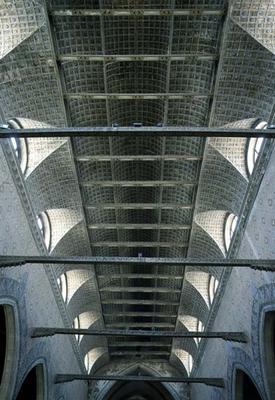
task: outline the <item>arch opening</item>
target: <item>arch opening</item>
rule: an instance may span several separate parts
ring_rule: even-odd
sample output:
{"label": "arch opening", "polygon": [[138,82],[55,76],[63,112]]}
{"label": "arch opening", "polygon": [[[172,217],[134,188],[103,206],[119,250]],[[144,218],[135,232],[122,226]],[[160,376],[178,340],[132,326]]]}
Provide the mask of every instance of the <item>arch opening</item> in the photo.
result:
{"label": "arch opening", "polygon": [[68,280],[66,272],[62,274],[57,278],[57,283],[61,294],[63,299],[64,303],[67,304],[68,298]]}
{"label": "arch opening", "polygon": [[237,371],[236,369],[235,386],[235,400],[262,400],[257,388],[249,376],[243,371],[239,369]]}
{"label": "arch opening", "polygon": [[208,288],[208,292],[209,300],[210,304],[212,304],[219,285],[219,281],[214,275],[210,275],[209,280]]}
{"label": "arch opening", "polygon": [[[247,152],[247,168],[249,176],[252,175],[254,169],[261,152],[263,145],[264,141],[264,137],[259,137],[255,138],[251,138],[248,143]],[[258,122],[256,126],[254,126],[254,129],[267,129],[268,124],[264,121],[260,121],[262,122]]]}
{"label": "arch opening", "polygon": [[6,351],[6,341],[7,337],[6,320],[4,307],[1,304],[0,309],[0,384],[2,384],[4,369],[5,365]]}
{"label": "arch opening", "polygon": [[13,394],[13,390],[15,381],[17,365],[17,361],[16,357],[18,348],[16,326],[16,322],[14,310],[13,306],[8,304],[0,304],[0,398],[11,399]]}
{"label": "arch opening", "polygon": [[275,311],[271,311],[266,313],[264,321],[264,333],[263,337],[264,343],[264,369],[267,382],[268,390],[270,395],[270,399],[275,398]]}
{"label": "arch opening", "polygon": [[236,229],[238,221],[238,217],[235,215],[231,213],[230,215],[229,213],[225,221],[224,230],[224,239],[225,247],[227,252],[229,251],[230,245]]}
{"label": "arch opening", "polygon": [[[28,149],[27,142],[25,138],[11,137],[10,139],[11,145],[21,168],[22,174],[25,176],[28,165]],[[12,129],[19,129],[23,128],[19,121],[17,119],[13,119],[9,121],[8,126]]]}
{"label": "arch opening", "polygon": [[30,370],[25,379],[16,398],[16,400],[44,400],[44,373],[43,366],[42,364],[38,364]]}
{"label": "arch opening", "polygon": [[104,400],[172,400],[171,396],[168,392],[163,385],[154,383],[146,382],[129,382],[125,383],[121,382],[123,383],[118,383],[114,385],[105,397]]}
{"label": "arch opening", "polygon": [[37,224],[42,236],[45,243],[46,248],[49,250],[51,245],[51,226],[48,214],[46,213],[48,212],[43,211],[36,215],[36,220]]}

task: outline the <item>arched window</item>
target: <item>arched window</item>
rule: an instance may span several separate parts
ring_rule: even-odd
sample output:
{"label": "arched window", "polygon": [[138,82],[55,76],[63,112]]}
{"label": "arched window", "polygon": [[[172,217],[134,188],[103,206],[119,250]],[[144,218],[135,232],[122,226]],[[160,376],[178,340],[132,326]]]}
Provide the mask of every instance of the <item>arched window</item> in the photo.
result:
{"label": "arched window", "polygon": [[[251,138],[249,141],[247,151],[247,167],[249,175],[251,175],[253,171],[258,158],[262,147],[263,141],[263,137],[258,137],[260,138]],[[268,125],[266,121],[262,121],[255,126],[255,129],[266,129]]]}
{"label": "arched window", "polygon": [[208,288],[209,294],[209,298],[210,304],[212,304],[214,299],[215,294],[218,288],[219,282],[217,278],[215,276],[211,275],[209,279],[209,284]]}
{"label": "arched window", "polygon": [[249,376],[243,371],[239,369],[237,371],[236,369],[235,384],[235,400],[262,400],[257,388]]}
{"label": "arched window", "polygon": [[270,399],[275,398],[275,378],[274,380],[275,374],[275,311],[271,311],[266,313],[264,323],[264,333],[263,337],[264,343],[264,369],[268,386],[268,390],[270,394]]}
{"label": "arched window", "polygon": [[[197,332],[203,332],[204,330],[204,326],[202,322],[202,320],[201,322],[198,318],[197,323]],[[201,340],[201,338],[196,338],[197,345],[198,344],[199,344]]]}
{"label": "arched window", "polygon": [[68,297],[68,286],[67,275],[68,274],[64,273],[57,278],[57,282],[61,293],[63,298],[64,302],[67,303]]}
{"label": "arched window", "polygon": [[[23,138],[13,137],[10,139],[12,147],[20,165],[22,173],[25,174],[27,168],[28,158],[28,152],[27,143],[25,139]],[[22,127],[20,123],[15,119],[11,120],[10,120],[8,124],[10,128],[15,129],[21,129]]]}
{"label": "arched window", "polygon": [[47,213],[45,212],[40,212],[36,217],[37,224],[43,237],[45,244],[48,250],[50,248],[51,238],[51,227],[49,218]]}
{"label": "arched window", "polygon": [[89,353],[87,353],[84,358],[84,364],[86,369],[89,374],[90,371],[90,364]]}
{"label": "arched window", "polygon": [[238,218],[237,216],[233,214],[229,214],[226,219],[224,229],[224,238],[226,251],[228,251],[231,243],[232,238],[236,229]]}
{"label": "arched window", "polygon": [[193,358],[191,354],[189,352],[188,356],[188,360],[186,361],[188,361],[187,365],[188,371],[187,370],[189,376],[191,372],[193,367]]}
{"label": "arched window", "polygon": [[16,368],[18,361],[16,358],[18,349],[18,343],[16,339],[18,334],[16,331],[16,322],[14,310],[13,306],[6,304],[1,304],[0,307],[0,399],[12,399],[13,391],[14,386],[16,377]]}
{"label": "arched window", "polygon": [[43,400],[44,398],[44,377],[43,366],[39,364],[31,369],[31,370],[26,377],[24,381],[16,398],[16,400]]}
{"label": "arched window", "polygon": [[[77,318],[76,316],[73,322],[73,328],[76,329],[80,329],[80,320],[78,315]],[[76,334],[75,337],[78,343],[79,343],[81,339],[81,335],[80,334]]]}
{"label": "arched window", "polygon": [[15,155],[16,153],[17,158],[19,158],[20,146],[19,139],[14,137],[13,137],[9,140],[11,140],[11,142]]}

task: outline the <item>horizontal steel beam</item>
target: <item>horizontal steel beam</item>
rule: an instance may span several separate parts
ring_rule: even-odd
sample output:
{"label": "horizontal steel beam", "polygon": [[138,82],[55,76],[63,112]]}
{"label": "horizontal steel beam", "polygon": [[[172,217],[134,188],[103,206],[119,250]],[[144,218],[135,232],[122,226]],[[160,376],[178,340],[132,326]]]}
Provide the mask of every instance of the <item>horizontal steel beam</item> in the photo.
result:
{"label": "horizontal steel beam", "polygon": [[80,184],[83,187],[175,187],[180,186],[189,187],[193,187],[197,185],[197,182],[184,181],[176,180],[177,181],[170,180],[164,181],[166,180],[152,180],[154,181],[146,180],[140,181],[136,180],[128,181],[114,181],[116,180],[106,181],[91,180],[89,181],[81,181]]}
{"label": "horizontal steel beam", "polygon": [[127,292],[133,292],[156,293],[181,293],[181,290],[171,289],[172,288],[158,287],[137,287],[133,286],[129,287],[125,286],[120,287],[118,286],[113,286],[111,287],[104,287],[100,289],[99,288],[100,292]]}
{"label": "horizontal steel beam", "polygon": [[111,229],[120,230],[160,230],[187,230],[191,229],[191,225],[181,224],[164,224],[136,223],[131,223],[133,224],[128,223],[124,224],[120,223],[114,224],[101,223],[97,224],[88,224],[88,228],[91,230],[97,229],[102,230],[113,230]]}
{"label": "horizontal steel beam", "polygon": [[91,245],[93,247],[107,247],[120,248],[118,247],[127,248],[152,248],[156,247],[169,248],[173,247],[182,248],[186,248],[188,247],[188,243],[166,242],[159,242],[161,241],[153,242],[137,242],[123,241],[119,242],[107,241],[101,241],[97,242],[92,242]]}
{"label": "horizontal steel beam", "polygon": [[58,55],[58,61],[63,62],[76,62],[80,61],[103,62],[156,62],[164,61],[167,62],[168,60],[175,61],[185,61],[193,63],[197,61],[217,61],[218,56],[214,54],[200,54],[196,53],[176,54],[171,55],[163,54],[157,54],[159,55],[151,54],[123,55],[113,54],[103,55],[74,53],[74,54]]}
{"label": "horizontal steel beam", "polygon": [[74,128],[46,128],[24,129],[11,129],[4,127],[0,127],[0,138],[23,137],[27,138],[32,137],[36,138],[43,137],[129,137],[164,137],[225,137],[244,137],[249,138],[254,137],[275,138],[275,129],[253,129],[219,128],[191,127],[151,127],[148,126],[144,127],[92,127],[86,128],[82,127]]}
{"label": "horizontal steel beam", "polygon": [[90,204],[84,205],[85,209],[89,209],[110,210],[145,210],[143,209],[150,210],[161,209],[165,210],[184,209],[192,210],[193,209],[193,205],[192,204],[186,205],[178,203],[115,203],[117,204],[111,203],[104,203],[100,204],[98,203],[93,203],[95,204]]}
{"label": "horizontal steel beam", "polygon": [[78,162],[107,162],[116,161],[123,162],[140,161],[144,162],[155,161],[167,161],[171,162],[176,161],[174,162],[181,161],[201,161],[203,157],[199,156],[193,156],[172,154],[158,155],[145,155],[139,154],[141,155],[90,155],[92,156],[86,155],[82,155],[75,158]]}
{"label": "horizontal steel beam", "polygon": [[108,265],[106,264],[115,265],[122,265],[126,264],[139,265],[165,265],[205,267],[216,267],[220,268],[227,267],[247,267],[259,270],[266,270],[275,271],[275,259],[219,259],[205,259],[183,258],[169,258],[147,257],[105,257],[83,256],[58,257],[48,256],[15,256],[11,255],[9,256],[0,256],[0,266],[5,267],[28,264],[51,264],[84,265],[91,267],[94,265]]}
{"label": "horizontal steel beam", "polygon": [[129,337],[172,338],[217,338],[229,341],[239,342],[246,343],[248,340],[247,336],[242,332],[189,332],[162,331],[150,330],[147,331],[143,330],[123,330],[105,329],[101,330],[87,329],[61,328],[55,328],[37,327],[32,330],[31,338],[46,337],[56,335],[89,335],[93,336],[114,337]]}
{"label": "horizontal steel beam", "polygon": [[166,99],[177,100],[185,100],[186,98],[199,99],[208,99],[211,95],[210,93],[204,94],[198,94],[190,92],[172,93],[106,93],[84,92],[79,93],[65,93],[64,97],[68,99],[82,99],[105,100],[107,99],[112,100],[162,100]]}
{"label": "horizontal steel beam", "polygon": [[125,381],[130,382],[134,381],[145,382],[160,382],[181,383],[185,383],[189,384],[194,383],[199,383],[211,386],[219,387],[224,388],[225,386],[224,380],[221,378],[197,378],[170,377],[148,376],[135,376],[125,375],[127,376],[120,375],[116,376],[112,375],[91,375],[69,374],[57,374],[55,377],[55,383],[61,383],[70,382],[75,380],[98,381]]}
{"label": "horizontal steel beam", "polygon": [[104,17],[113,16],[130,16],[134,17],[151,16],[161,16],[165,17],[170,16],[196,16],[194,17],[203,16],[220,16],[224,14],[224,9],[222,8],[215,9],[199,8],[189,8],[182,9],[178,8],[166,8],[168,9],[160,8],[153,8],[155,9],[144,8],[118,9],[120,8],[102,9],[82,9],[71,8],[69,9],[54,9],[50,11],[50,14],[54,16],[74,17],[81,16],[106,16]]}

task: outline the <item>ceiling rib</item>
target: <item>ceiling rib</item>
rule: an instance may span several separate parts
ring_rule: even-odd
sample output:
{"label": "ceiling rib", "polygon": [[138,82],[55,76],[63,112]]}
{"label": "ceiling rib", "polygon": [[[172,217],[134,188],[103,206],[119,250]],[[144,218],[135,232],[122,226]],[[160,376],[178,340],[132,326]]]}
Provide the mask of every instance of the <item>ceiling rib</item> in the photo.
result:
{"label": "ceiling rib", "polygon": [[[166,94],[169,94],[170,83],[171,67],[171,63],[172,43],[174,27],[174,16],[173,13],[170,17],[169,36],[167,51],[168,58],[167,61],[166,79],[165,86],[165,90]],[[161,149],[161,153],[162,159],[161,157],[160,174],[160,180],[163,181],[164,179],[164,156],[166,152],[166,138],[163,136]],[[157,241],[160,242],[161,238],[161,230],[162,208],[160,207],[157,210],[158,230],[157,235]],[[164,109],[163,122],[164,126],[167,125],[168,112],[169,104],[169,99],[167,95],[164,104]],[[154,294],[154,300],[156,300],[157,293],[156,291],[158,284],[157,276],[158,274],[158,266],[155,266],[154,269],[155,274],[154,287],[154,291],[152,287],[152,291]],[[159,190],[159,198],[158,202],[160,206],[161,205],[163,197],[163,186],[161,186]],[[161,249],[162,248],[158,246],[156,255],[159,257]],[[175,0],[173,0],[171,6],[172,9],[175,9]],[[156,323],[156,316],[154,315],[152,319],[153,322]],[[154,313],[156,313],[156,305],[154,305]]]}
{"label": "ceiling rib", "polygon": [[[106,107],[106,117],[108,126],[111,126],[111,120],[110,107],[108,93],[108,84],[106,64],[107,60],[105,57],[103,60],[103,68],[104,90],[107,97],[105,101]],[[101,13],[100,18],[100,27],[101,45],[101,49],[104,57],[106,53],[105,38],[104,19]],[[112,137],[108,137],[109,147],[109,152],[110,158],[111,172],[112,180],[115,181],[115,166],[113,157],[113,148]],[[118,200],[117,198],[116,187],[113,187],[112,190],[113,194],[113,198],[114,204],[117,204]],[[118,242],[124,240],[121,236],[121,232],[119,229],[114,227],[116,229],[117,239]],[[119,209],[115,208],[115,219],[117,225],[119,221],[118,213],[118,210]],[[102,8],[102,0],[99,1],[100,12]],[[109,342],[108,344],[108,352],[109,350]],[[122,272],[121,267],[120,268],[120,272]],[[90,229],[90,225],[88,228]],[[96,273],[97,275],[97,268]]]}
{"label": "ceiling rib", "polygon": [[114,210],[112,209],[132,210],[147,209],[145,210],[152,209],[157,209],[160,207],[163,209],[169,210],[178,209],[189,209],[189,210],[193,208],[193,204],[187,205],[182,204],[164,203],[160,204],[156,203],[157,204],[151,203],[119,203],[115,205],[110,203],[103,204],[99,204],[95,203],[97,204],[87,204],[86,203],[85,208],[90,209],[105,209]]}
{"label": "ceiling rib", "polygon": [[137,181],[106,181],[90,180],[88,181],[82,181],[81,180],[80,185],[84,187],[91,187],[95,186],[100,187],[160,187],[162,186],[167,187],[184,186],[189,187],[193,187],[197,185],[197,182],[183,181],[179,180],[175,181],[169,180],[171,181],[166,181],[156,180],[152,181],[146,180],[141,181],[135,180]]}
{"label": "ceiling rib", "polygon": [[150,293],[172,293],[179,294],[180,290],[162,287],[149,287],[127,286],[129,287],[125,286],[120,287],[118,286],[115,286],[111,287],[104,287],[99,290],[102,292],[116,292],[120,293],[123,292],[127,292],[132,293],[130,292]]}
{"label": "ceiling rib", "polygon": [[214,110],[216,106],[216,100],[218,89],[221,72],[223,62],[223,58],[225,49],[225,39],[227,35],[227,31],[229,26],[230,17],[228,8],[229,6],[228,4],[227,9],[222,21],[221,36],[220,35],[219,47],[218,58],[216,64],[215,78],[213,84],[213,88],[212,90],[213,94],[211,108],[209,118],[209,122],[208,126],[211,127],[213,124],[213,116]]}
{"label": "ceiling rib", "polygon": [[150,328],[154,329],[155,328],[159,328],[174,329],[175,325],[174,324],[157,322],[146,322],[142,321],[142,322],[121,322],[108,323],[106,324],[106,328],[123,328],[127,329],[134,328]]}
{"label": "ceiling rib", "polygon": [[179,304],[179,302],[162,301],[158,300],[145,300],[141,299],[137,300],[133,299],[123,299],[125,300],[119,299],[110,299],[108,300],[102,300],[102,304],[119,304],[124,305],[122,304],[135,305],[152,305],[167,306],[165,305],[172,306],[178,306]]}
{"label": "ceiling rib", "polygon": [[114,347],[118,348],[125,347],[135,347],[139,346],[144,347],[157,347],[155,348],[162,347],[170,347],[170,345],[169,343],[157,342],[145,342],[139,341],[141,342],[136,341],[132,342],[123,341],[123,342],[110,343],[109,346],[110,347]]}
{"label": "ceiling rib", "polygon": [[89,161],[97,162],[101,162],[118,161],[122,162],[137,161],[201,161],[203,157],[199,156],[180,155],[174,154],[176,155],[170,154],[162,154],[160,155],[84,155],[76,156],[76,160],[79,162],[91,162]]}
{"label": "ceiling rib", "polygon": [[168,357],[170,353],[171,352],[165,351],[161,351],[150,349],[152,350],[140,351],[142,350],[136,351],[131,351],[127,350],[121,351],[111,351],[111,355],[117,357],[132,356],[136,357],[137,356],[146,356],[150,357],[152,355],[157,355],[161,357]]}
{"label": "ceiling rib", "polygon": [[[54,65],[58,88],[59,90],[61,103],[64,108],[64,113],[66,124],[67,126],[71,125],[71,119],[69,107],[65,98],[64,94],[66,91],[64,76],[61,67],[59,60],[58,62],[57,50],[56,52],[57,47],[56,38],[54,33],[54,29],[51,16],[45,6],[45,15],[51,47],[53,57],[53,61]],[[72,145],[71,140],[72,139],[68,138],[68,145],[70,150],[74,175],[77,185],[77,189],[79,193],[79,197],[81,201],[81,213],[84,221],[85,229],[85,234],[89,244],[89,236],[85,219],[85,213],[83,205],[82,197],[80,188],[79,183],[77,171],[73,156]],[[95,286],[97,298],[98,305],[101,311],[101,321],[104,322],[103,319],[102,307],[100,301],[100,294],[98,288],[98,283],[95,278]],[[82,359],[82,364],[79,365],[82,371],[85,366],[83,360],[81,352],[78,359]],[[104,323],[103,326],[105,328]],[[91,252],[91,246],[90,249]]]}
{"label": "ceiling rib", "polygon": [[[116,312],[116,317],[122,317],[124,316],[129,317],[150,317],[155,316],[159,318],[176,318],[177,315],[175,314],[171,314],[155,312]],[[112,318],[113,316],[113,314],[104,313],[105,316],[108,317]]]}
{"label": "ceiling rib", "polygon": [[[217,87],[217,79],[218,74],[217,71],[219,67],[221,60],[222,47],[223,43],[223,38],[225,26],[225,22],[228,14],[228,4],[227,9],[225,14],[226,16],[223,15],[222,24],[220,28],[219,37],[219,43],[218,45],[219,49],[218,54],[218,58],[214,67],[212,74],[211,88],[210,89],[211,93],[216,93]],[[192,240],[192,235],[194,227],[194,217],[196,213],[198,202],[198,190],[202,177],[202,169],[204,162],[205,158],[206,144],[209,138],[204,138],[203,153],[203,158],[200,164],[200,169],[198,175],[198,184],[195,189],[195,197],[193,202],[194,206],[192,214],[192,226],[190,230],[189,236],[189,246]],[[211,125],[211,121],[213,110],[214,95],[210,100],[207,125],[208,127]],[[182,286],[181,294],[180,299],[180,304],[182,304],[184,293],[184,287]],[[175,351],[176,343],[173,338],[172,349],[171,353]],[[178,315],[177,322],[179,319],[181,311],[179,306]],[[176,330],[181,329],[176,322],[176,324]],[[187,256],[190,248],[188,245]]]}
{"label": "ceiling rib", "polygon": [[61,17],[68,17],[91,16],[100,16],[104,17],[113,16],[132,16],[136,17],[147,16],[161,16],[165,17],[170,16],[220,16],[224,14],[223,8],[217,9],[216,10],[212,9],[203,8],[181,9],[136,9],[133,8],[129,9],[118,9],[112,8],[114,9],[65,9],[61,10],[53,9],[50,11],[51,15]]}
{"label": "ceiling rib", "polygon": [[[129,223],[123,224],[119,223],[115,224],[110,224],[100,223],[98,224],[88,224],[88,229],[103,229],[132,230],[138,229],[143,230],[157,230],[155,229],[164,230],[189,230],[191,227],[191,225],[175,224],[154,224],[146,223],[142,224],[134,223]],[[159,238],[158,241],[160,240]]]}
{"label": "ceiling rib", "polygon": [[104,55],[73,53],[75,54],[67,54],[58,56],[58,61],[61,62],[89,61],[94,62],[102,62],[106,61],[111,62],[127,62],[131,61],[135,62],[146,61],[152,62],[150,61],[166,61],[170,59],[172,61],[185,61],[189,62],[200,61],[216,61],[218,57],[217,55],[213,54],[188,53],[184,54],[173,54],[169,55],[165,54],[154,55],[156,54],[148,55],[150,54],[130,55],[124,55],[112,54]]}
{"label": "ceiling rib", "polygon": [[[48,10],[45,11],[52,48],[52,52],[54,56],[54,61],[56,65],[56,69],[57,79],[59,83],[59,87],[61,94],[61,96],[64,106],[67,124],[69,127],[71,124],[71,119],[70,108],[65,97],[64,93],[66,93],[66,85],[64,76],[61,64],[58,59],[58,47],[54,29],[53,20]],[[73,145],[72,138],[68,138],[68,143],[71,155],[72,162],[75,178],[77,185],[81,202],[81,213],[83,217],[85,235],[86,235],[88,243],[90,244],[89,233],[87,227],[87,223],[85,211],[83,204],[83,199],[79,183],[78,169],[77,169],[73,154]],[[94,275],[95,290],[96,290],[98,306],[101,312],[100,320],[104,328],[105,328],[99,289],[96,273]],[[89,247],[91,253],[92,255],[92,246]]]}
{"label": "ceiling rib", "polygon": [[116,247],[135,248],[140,248],[145,247],[149,248],[160,247],[169,248],[173,247],[182,248],[188,247],[188,243],[184,243],[180,242],[181,243],[173,242],[148,242],[142,241],[144,242],[138,241],[134,242],[128,241],[115,242],[109,241],[95,241],[92,243],[92,247],[111,247],[118,248]]}
{"label": "ceiling rib", "polygon": [[[135,273],[123,273],[123,274],[112,274],[112,278],[117,279],[121,277],[121,275],[123,275],[123,278],[128,279],[153,279],[155,278],[155,274],[147,273],[149,274]],[[171,279],[171,275],[165,274],[160,274],[159,272],[158,277],[158,279]],[[182,279],[182,275],[173,275],[172,278],[177,280]],[[98,274],[98,279],[102,279],[106,278],[106,275]]]}
{"label": "ceiling rib", "polygon": [[86,99],[103,100],[159,100],[157,99],[164,100],[179,100],[188,98],[197,99],[207,99],[213,95],[210,93],[204,93],[200,94],[191,92],[171,93],[137,93],[109,93],[87,92],[75,92],[71,93],[67,92],[63,96],[68,99],[83,99],[88,98]]}

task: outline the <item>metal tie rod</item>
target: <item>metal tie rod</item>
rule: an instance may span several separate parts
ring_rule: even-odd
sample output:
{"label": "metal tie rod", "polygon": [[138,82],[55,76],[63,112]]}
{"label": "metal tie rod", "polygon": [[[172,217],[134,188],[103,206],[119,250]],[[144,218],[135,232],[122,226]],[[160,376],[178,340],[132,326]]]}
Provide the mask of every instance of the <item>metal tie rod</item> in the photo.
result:
{"label": "metal tie rod", "polygon": [[45,128],[23,129],[11,129],[6,126],[0,126],[0,138],[23,137],[21,138],[36,137],[91,137],[134,137],[132,136],[151,137],[236,137],[249,138],[254,137],[275,138],[275,130],[273,126],[267,129],[246,129],[226,128],[182,127],[95,127],[61,128]]}
{"label": "metal tie rod", "polygon": [[125,381],[130,382],[134,381],[145,382],[160,382],[183,383],[188,383],[186,384],[195,383],[199,383],[204,384],[209,386],[213,386],[223,388],[225,387],[224,379],[220,378],[189,378],[175,377],[143,376],[132,376],[128,375],[124,376],[120,375],[92,375],[70,374],[57,374],[54,381],[56,384],[61,383],[70,382],[75,380],[98,381]]}
{"label": "metal tie rod", "polygon": [[108,257],[84,256],[63,257],[41,256],[27,256],[21,255],[15,256],[0,256],[0,267],[7,267],[18,266],[28,264],[52,264],[83,265],[90,267],[93,265],[108,264],[115,265],[113,264],[121,265],[125,264],[146,265],[146,264],[153,265],[186,266],[213,267],[217,268],[230,267],[247,267],[258,270],[262,270],[275,271],[275,259],[264,259],[260,260],[256,259],[206,259],[184,258],[169,258],[147,257]]}
{"label": "metal tie rod", "polygon": [[147,337],[170,338],[217,338],[222,339],[228,341],[245,343],[249,342],[247,336],[242,332],[173,332],[169,331],[139,330],[134,330],[104,329],[100,330],[88,329],[62,328],[53,328],[37,327],[32,330],[31,337],[36,338],[52,336],[57,335],[88,335],[93,336],[116,337]]}

